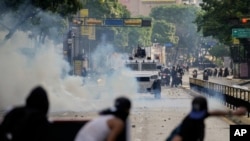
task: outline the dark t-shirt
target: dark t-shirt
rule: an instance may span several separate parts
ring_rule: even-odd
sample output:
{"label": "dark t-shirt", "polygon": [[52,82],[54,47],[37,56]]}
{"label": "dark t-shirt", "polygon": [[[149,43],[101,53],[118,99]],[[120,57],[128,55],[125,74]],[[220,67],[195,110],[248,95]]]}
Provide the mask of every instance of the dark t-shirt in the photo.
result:
{"label": "dark t-shirt", "polygon": [[[5,117],[3,121],[0,126],[0,140],[7,141],[46,141],[47,139],[47,135],[49,124],[49,123],[45,115],[38,111],[33,109],[31,109],[24,107],[18,107],[9,112]],[[8,134],[11,134],[11,138],[8,138]]]}
{"label": "dark t-shirt", "polygon": [[167,139],[166,141],[171,141],[175,135],[178,135],[182,137],[182,141],[203,141],[205,134],[205,126],[204,121],[209,115],[209,113],[206,113],[204,117],[199,119],[191,119],[189,115],[185,117],[181,124],[175,128]]}

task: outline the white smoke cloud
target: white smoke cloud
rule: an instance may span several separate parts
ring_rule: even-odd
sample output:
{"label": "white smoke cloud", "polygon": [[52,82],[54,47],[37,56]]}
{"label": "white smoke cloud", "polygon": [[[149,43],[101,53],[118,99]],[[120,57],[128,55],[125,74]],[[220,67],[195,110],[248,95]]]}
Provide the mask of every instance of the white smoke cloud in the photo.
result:
{"label": "white smoke cloud", "polygon": [[[62,50],[62,44],[58,45],[54,45],[51,41],[47,40],[46,44],[42,45],[38,48],[34,46],[34,41],[28,38],[28,34],[21,32],[17,32],[10,40],[0,47],[0,66],[1,71],[0,75],[1,79],[0,86],[0,109],[4,109],[8,107],[17,105],[24,104],[25,100],[31,89],[37,85],[42,85],[48,91],[50,102],[50,112],[63,111],[82,111],[99,110],[104,107],[111,106],[114,100],[117,96],[124,95],[132,98],[136,91],[136,83],[134,79],[122,75],[121,71],[129,71],[124,68],[122,68],[120,63],[112,63],[113,67],[119,70],[111,74],[104,72],[96,78],[88,78],[100,83],[87,83],[83,85],[83,78],[79,76],[68,76],[62,77],[63,72],[69,72],[70,68],[69,64],[63,59]],[[114,52],[111,45],[105,46],[100,45],[94,53],[93,52],[94,59],[97,65],[97,71],[101,66],[105,71],[110,67],[103,58],[107,58],[109,57],[107,53],[99,50],[100,49],[113,52],[109,55],[116,54],[114,60],[120,62],[122,61],[122,56]],[[102,63],[107,65],[101,65],[97,63]],[[115,66],[119,64],[119,68]]]}

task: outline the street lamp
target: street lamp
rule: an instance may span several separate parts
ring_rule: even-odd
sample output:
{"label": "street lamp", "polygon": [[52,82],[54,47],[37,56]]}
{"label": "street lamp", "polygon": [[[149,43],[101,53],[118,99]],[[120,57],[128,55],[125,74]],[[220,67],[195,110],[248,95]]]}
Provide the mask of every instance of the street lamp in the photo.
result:
{"label": "street lamp", "polygon": [[72,67],[72,74],[74,74],[74,50],[75,52],[74,47],[74,40],[75,34],[71,31],[73,30],[70,30],[68,36],[68,47],[70,50],[70,54],[71,54],[69,59],[71,60],[69,61]]}

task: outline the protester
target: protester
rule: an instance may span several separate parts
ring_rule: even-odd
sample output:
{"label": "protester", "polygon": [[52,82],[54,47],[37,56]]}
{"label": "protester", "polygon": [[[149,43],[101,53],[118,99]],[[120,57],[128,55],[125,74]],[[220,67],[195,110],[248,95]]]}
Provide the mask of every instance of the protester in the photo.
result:
{"label": "protester", "polygon": [[219,68],[218,77],[222,77],[223,75],[223,69],[221,68]]}
{"label": "protester", "polygon": [[203,80],[206,80],[207,81],[209,77],[208,72],[208,70],[206,68],[203,73]]}
{"label": "protester", "polygon": [[247,111],[245,107],[240,107],[233,111],[222,111],[220,110],[208,111],[207,101],[205,97],[198,96],[193,99],[192,104],[192,109],[191,111],[178,126],[174,129],[170,135],[166,140],[167,141],[203,141],[205,136],[205,123],[204,123],[206,118],[212,116],[222,116],[229,115],[229,116],[233,115],[242,116],[240,115],[245,115]]}
{"label": "protester", "polygon": [[118,97],[115,101],[114,106],[115,107],[104,110],[100,112],[100,116],[90,121],[80,129],[76,136],[75,141],[125,141],[126,137],[125,135],[126,131],[126,122],[128,115],[129,117],[129,112],[131,107],[131,103],[129,99],[125,97]]}
{"label": "protester", "polygon": [[83,67],[82,70],[82,77],[86,77],[87,75],[87,71],[85,67]]}
{"label": "protester", "polygon": [[172,82],[171,83],[171,87],[177,87],[177,79],[176,81],[177,77],[177,72],[175,66],[173,66],[171,72]]}
{"label": "protester", "polygon": [[229,71],[227,67],[224,69],[223,77],[225,77],[229,76]]}
{"label": "protester", "polygon": [[214,77],[217,77],[218,70],[216,69],[218,68],[215,68],[213,74]]}
{"label": "protester", "polygon": [[197,78],[198,72],[196,69],[194,70],[193,71],[193,78]]}
{"label": "protester", "polygon": [[24,106],[16,107],[6,114],[0,126],[0,140],[3,141],[46,141],[47,139],[47,135],[49,124],[49,123],[47,119],[47,114],[49,107],[49,103],[46,91],[41,87],[39,86],[33,89],[30,94],[27,98],[26,100],[26,104]]}

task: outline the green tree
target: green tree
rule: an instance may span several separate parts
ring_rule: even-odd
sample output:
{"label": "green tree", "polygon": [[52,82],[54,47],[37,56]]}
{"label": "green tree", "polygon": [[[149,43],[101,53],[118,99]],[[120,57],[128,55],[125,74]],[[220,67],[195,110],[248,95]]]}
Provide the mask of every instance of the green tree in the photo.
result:
{"label": "green tree", "polygon": [[125,50],[131,53],[132,49],[138,46],[144,47],[148,47],[152,45],[151,39],[150,39],[152,31],[152,28],[151,27],[145,28],[131,27],[127,27],[129,28],[123,28],[128,34],[127,33],[128,38],[127,42],[128,42]]}
{"label": "green tree", "polygon": [[[62,30],[66,30],[65,18],[77,12],[82,6],[81,2],[78,0],[70,0],[72,1],[64,0],[52,0],[54,1],[48,0],[2,0],[0,3],[0,30],[7,32],[5,39],[6,40],[10,39],[17,30],[28,31],[32,32],[30,37],[37,39],[38,38],[44,41],[45,37],[49,35],[52,36],[56,31],[58,35],[62,33]],[[50,17],[42,12],[48,12],[48,13],[57,15],[57,17]],[[36,26],[36,30],[31,30],[35,28]]]}
{"label": "green tree", "polygon": [[84,6],[82,7],[88,9],[89,9],[89,17],[100,18],[128,18],[130,17],[130,13],[125,6],[117,2],[102,1],[98,1],[88,0]]}
{"label": "green tree", "polygon": [[[106,0],[95,0],[97,1],[88,0],[84,6],[83,7],[84,9],[88,9],[89,11],[89,17],[98,18],[96,19],[115,18],[128,18],[130,17],[130,13],[126,7],[116,1]],[[128,45],[128,34],[129,30],[125,28],[115,27],[106,27],[105,26],[106,30],[103,30],[103,27],[96,27],[96,33],[102,33],[108,30],[112,30],[114,34],[114,45],[117,49],[118,50],[125,50],[125,46],[126,48]],[[94,41],[96,45],[101,41]]]}
{"label": "green tree", "polygon": [[221,44],[217,45],[213,47],[211,47],[208,51],[211,56],[213,56],[214,61],[215,61],[219,58],[221,58],[225,56],[229,56],[230,55],[229,51],[227,47],[224,46],[226,45],[219,45]]}
{"label": "green tree", "polygon": [[249,15],[250,13],[249,9],[250,5],[250,1],[244,0],[236,0],[238,1],[230,0],[219,0],[221,1],[215,0],[203,0],[203,3],[200,5],[202,10],[197,16],[195,23],[196,23],[198,27],[198,31],[202,31],[204,37],[205,36],[212,36],[217,39],[222,43],[228,45],[232,44],[232,35],[231,37],[232,32],[232,28],[241,27],[246,27],[239,24],[237,19],[238,19],[245,15]]}
{"label": "green tree", "polygon": [[[155,20],[163,20],[167,22],[168,23],[173,23],[176,28],[176,30],[175,37],[179,38],[177,46],[179,48],[187,48],[189,54],[194,53],[192,52],[197,52],[198,45],[198,41],[200,36],[197,32],[197,27],[194,23],[196,16],[196,15],[199,10],[198,8],[194,6],[184,5],[169,5],[165,6],[161,6],[153,8],[150,14],[151,17]],[[154,31],[152,34],[155,35]],[[169,41],[167,40],[167,38],[165,42]]]}
{"label": "green tree", "polygon": [[156,42],[154,41],[157,40],[157,42],[163,44],[167,42],[171,42],[177,44],[177,42],[175,38],[176,29],[174,25],[172,23],[168,23],[164,20],[155,20],[153,24],[152,34],[151,39],[152,42]]}

